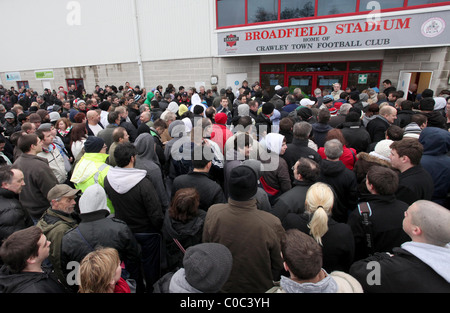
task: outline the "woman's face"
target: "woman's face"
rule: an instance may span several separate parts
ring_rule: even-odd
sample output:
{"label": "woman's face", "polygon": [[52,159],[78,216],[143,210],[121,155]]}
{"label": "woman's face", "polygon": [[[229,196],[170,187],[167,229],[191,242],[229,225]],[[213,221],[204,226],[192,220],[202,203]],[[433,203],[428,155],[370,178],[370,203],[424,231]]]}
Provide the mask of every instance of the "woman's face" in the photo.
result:
{"label": "woman's face", "polygon": [[286,141],[283,141],[280,152],[280,155],[283,155],[287,149],[287,146]]}
{"label": "woman's face", "polygon": [[61,120],[58,124],[58,129],[63,130],[67,129],[66,128],[66,126],[64,122],[62,121]]}

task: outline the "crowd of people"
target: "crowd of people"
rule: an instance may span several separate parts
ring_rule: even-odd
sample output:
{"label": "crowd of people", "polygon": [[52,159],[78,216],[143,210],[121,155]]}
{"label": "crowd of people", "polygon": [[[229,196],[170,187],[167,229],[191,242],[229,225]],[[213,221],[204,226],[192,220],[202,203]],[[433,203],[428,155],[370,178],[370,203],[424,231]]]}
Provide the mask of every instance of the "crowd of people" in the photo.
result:
{"label": "crowd of people", "polygon": [[[97,86],[90,94],[72,84],[67,91],[62,87],[39,94],[31,89],[0,88],[0,265],[0,293],[277,293],[450,292],[450,90],[434,91],[427,88],[417,95],[414,85],[406,95],[386,79],[381,92],[375,85],[362,91],[336,83],[329,89],[317,89],[309,96],[300,89],[278,85],[271,91],[255,82],[250,86],[246,80],[236,92],[230,89],[159,86],[151,90],[134,86]],[[381,271],[375,274],[367,264],[376,261]]]}

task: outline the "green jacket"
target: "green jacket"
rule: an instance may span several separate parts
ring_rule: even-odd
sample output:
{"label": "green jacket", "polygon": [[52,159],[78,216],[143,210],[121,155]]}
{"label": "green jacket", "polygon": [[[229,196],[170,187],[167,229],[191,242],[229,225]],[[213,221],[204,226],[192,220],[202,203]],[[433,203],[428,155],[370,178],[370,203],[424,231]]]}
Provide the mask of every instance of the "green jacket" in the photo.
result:
{"label": "green jacket", "polygon": [[79,224],[77,218],[76,220],[76,215],[68,214],[64,212],[55,210],[48,208],[35,226],[39,227],[47,238],[47,240],[51,242],[50,246],[50,250],[49,259],[52,264],[56,274],[63,284],[66,280],[61,269],[61,247],[62,239],[64,235],[67,231],[72,229]]}
{"label": "green jacket", "polygon": [[[104,180],[111,166],[105,163],[109,155],[101,153],[85,153],[75,167],[71,178],[71,182],[74,182],[75,188],[79,189],[83,192],[88,187],[96,183],[100,184],[104,189]],[[114,208],[109,198],[107,198],[107,205],[113,215],[114,212]]]}

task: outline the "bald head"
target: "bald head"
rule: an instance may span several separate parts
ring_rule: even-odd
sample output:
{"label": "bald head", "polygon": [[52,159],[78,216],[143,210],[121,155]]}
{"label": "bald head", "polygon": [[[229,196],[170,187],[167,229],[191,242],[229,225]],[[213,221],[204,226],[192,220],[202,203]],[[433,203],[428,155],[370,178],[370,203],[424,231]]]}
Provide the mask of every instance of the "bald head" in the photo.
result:
{"label": "bald head", "polygon": [[89,110],[86,115],[86,117],[88,121],[88,123],[94,125],[98,123],[100,119],[100,115],[94,110]]}
{"label": "bald head", "polygon": [[434,202],[425,200],[420,200],[413,203],[407,210],[403,224],[403,228],[408,235],[415,241],[422,242],[438,246],[444,246],[450,242],[450,211],[442,206]]}

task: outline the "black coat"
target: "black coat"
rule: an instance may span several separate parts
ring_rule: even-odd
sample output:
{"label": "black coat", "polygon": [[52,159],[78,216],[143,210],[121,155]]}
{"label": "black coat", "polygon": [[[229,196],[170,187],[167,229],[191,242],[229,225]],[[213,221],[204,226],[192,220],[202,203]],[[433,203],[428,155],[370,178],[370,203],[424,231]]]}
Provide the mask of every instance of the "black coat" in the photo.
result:
{"label": "black coat", "polygon": [[65,293],[69,292],[57,279],[53,272],[48,268],[43,268],[43,272],[23,272],[15,274],[10,271],[7,266],[3,266],[0,270],[0,293],[46,293]]}
{"label": "black coat", "polygon": [[10,235],[14,232],[34,225],[28,212],[23,208],[18,199],[18,195],[11,191],[6,189],[0,188],[0,243]]}
{"label": "black coat", "polygon": [[255,120],[255,126],[257,130],[258,137],[261,136],[264,131],[265,130],[266,130],[266,134],[269,134],[271,131],[272,122],[271,121],[266,115],[261,112],[261,113],[258,114]]}
{"label": "black coat", "polygon": [[[118,251],[120,259],[123,261],[138,262],[140,257],[140,249],[134,236],[125,222],[115,218],[107,218],[108,212],[105,210],[102,210],[84,214],[80,214],[81,221],[77,227],[68,231],[63,237],[61,247],[61,261],[62,269],[65,270],[68,263],[72,261],[80,262],[86,255],[94,249],[101,246],[114,248]],[[80,231],[84,239],[81,236],[77,231]]]}
{"label": "black coat", "polygon": [[354,148],[357,153],[364,152],[366,151],[371,142],[370,135],[364,126],[359,122],[346,122],[342,124],[341,131],[347,143],[347,148]]}
{"label": "black coat", "polygon": [[390,126],[389,122],[379,116],[377,116],[377,117],[370,121],[368,123],[366,127],[371,139],[371,142],[378,142],[381,140],[385,139],[385,133],[386,131]]}
{"label": "black coat", "polygon": [[434,182],[429,172],[424,169],[421,165],[417,165],[399,174],[399,187],[396,193],[396,197],[400,200],[405,202],[410,205],[414,202],[418,200],[431,200],[433,195],[434,189]]}
{"label": "black coat", "polygon": [[[405,233],[402,227],[403,223],[404,213],[408,208],[408,204],[396,199],[394,195],[385,195],[387,196],[367,194],[360,197],[360,202],[368,202],[373,213],[369,219],[372,224],[373,242],[374,252],[392,252],[394,247],[398,247],[403,243],[410,240],[409,236]],[[348,219],[348,224],[351,228],[355,239],[355,261],[368,257],[368,253],[366,249],[366,233],[362,224],[362,218],[358,210],[354,210],[350,215]]]}
{"label": "black coat", "polygon": [[324,159],[320,165],[321,175],[319,180],[331,186],[335,192],[336,198],[336,210],[332,210],[332,216],[337,222],[346,223],[349,212],[352,212],[356,207],[358,198],[357,197],[357,182],[355,173],[347,168],[342,161],[331,161]]}
{"label": "black coat", "polygon": [[160,233],[164,217],[163,212],[158,195],[151,181],[148,177],[145,177],[127,192],[122,194],[117,192],[111,185],[107,174],[104,180],[104,188],[115,209],[115,216],[119,219],[124,221],[130,228],[133,233]]}
{"label": "black coat", "polygon": [[[332,218],[328,218],[328,230],[322,238],[323,258],[323,268],[329,273],[336,270],[347,272],[354,260],[355,246],[352,230],[348,224],[335,222]],[[291,229],[297,229],[307,234],[311,234],[308,225],[311,219],[310,215],[306,213],[298,214],[289,213],[284,221],[283,226],[286,230]]]}
{"label": "black coat", "polygon": [[[438,274],[429,266],[409,252],[398,247],[393,249],[393,257],[385,253],[377,253],[373,256],[354,263],[350,269],[350,275],[357,279],[361,284],[365,293],[450,293],[450,285],[443,277]],[[379,276],[381,284],[375,284],[369,285],[367,281],[368,276],[372,270],[372,267],[367,268],[367,264],[372,261],[377,261],[380,267]]]}
{"label": "black coat", "polygon": [[410,123],[411,123],[411,117],[417,112],[410,110],[401,110],[397,112],[397,120],[399,127],[403,128]]}
{"label": "black coat", "polygon": [[321,156],[314,150],[308,147],[308,140],[300,139],[294,137],[291,144],[287,144],[287,148],[285,153],[281,156],[286,162],[288,167],[292,183],[294,179],[292,168],[298,160],[302,157],[308,158],[320,164],[322,160]]}
{"label": "black coat", "polygon": [[306,193],[309,188],[314,182],[305,181],[301,181],[295,180],[292,189],[284,193],[278,197],[273,206],[271,213],[276,216],[280,219],[282,223],[285,218],[289,213],[300,214],[304,213],[305,209],[305,205]]}
{"label": "black coat", "polygon": [[208,174],[199,172],[192,172],[188,174],[179,175],[174,179],[171,191],[172,200],[175,194],[179,189],[186,188],[195,188],[198,192],[200,196],[200,200],[199,209],[201,210],[208,211],[209,207],[214,204],[221,203],[226,203],[227,201],[224,195],[224,193],[220,185],[210,178],[209,179]]}

